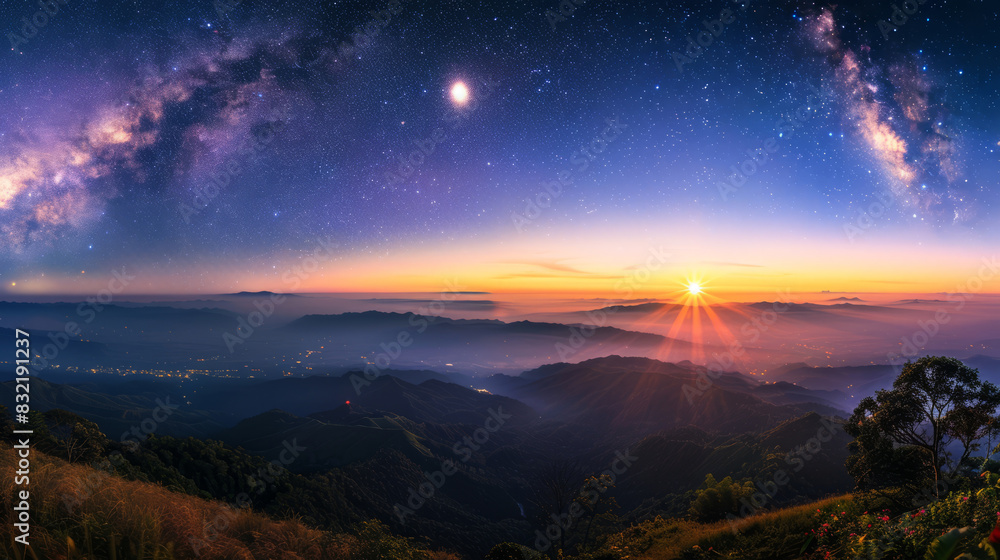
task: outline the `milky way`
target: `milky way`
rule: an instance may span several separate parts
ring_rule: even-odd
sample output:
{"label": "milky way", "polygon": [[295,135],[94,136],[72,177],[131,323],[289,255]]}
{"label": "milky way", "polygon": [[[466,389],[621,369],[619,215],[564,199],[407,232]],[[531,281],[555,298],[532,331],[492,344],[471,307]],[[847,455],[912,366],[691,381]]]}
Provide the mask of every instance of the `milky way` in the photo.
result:
{"label": "milky way", "polygon": [[[781,277],[797,254],[811,256],[817,243],[831,251],[858,252],[845,263],[879,259],[874,247],[953,246],[980,255],[1000,234],[995,217],[1000,140],[997,105],[997,13],[981,2],[926,3],[902,25],[879,24],[892,16],[891,3],[626,3],[591,0],[554,19],[552,2],[459,3],[414,1],[329,4],[291,1],[67,2],[53,15],[40,19],[38,3],[4,3],[0,11],[11,46],[0,58],[0,289],[11,291],[93,290],[92,273],[132,266],[139,272],[136,289],[209,291],[246,286],[274,287],[283,270],[312,251],[316,239],[337,239],[341,253],[317,286],[336,289],[365,270],[386,270],[398,286],[439,275],[437,260],[397,260],[416,251],[447,262],[474,253],[484,264],[477,273],[495,288],[535,273],[509,264],[542,262],[573,269],[575,278],[609,279],[653,248],[696,254],[706,263],[737,262],[741,277]],[[720,199],[717,186],[765,145],[775,147],[731,195]],[[877,200],[892,201],[864,230],[869,252],[843,234]],[[561,192],[528,222],[514,220],[561,176]],[[596,153],[589,147],[612,121],[626,131]],[[730,243],[750,231],[755,242],[752,256]],[[577,247],[590,238],[614,242],[611,251]],[[819,87],[833,94],[814,104],[810,96]],[[801,117],[785,135],[782,123],[798,111]]]}
{"label": "milky way", "polygon": [[[875,64],[867,54],[862,56],[844,45],[839,38],[833,11],[825,10],[810,22],[811,38],[818,51],[826,55],[833,70],[832,75],[844,106],[844,121],[864,142],[890,179],[893,193],[904,203],[960,221],[968,219],[972,216],[971,200],[966,200],[963,191],[959,146],[956,132],[950,129],[950,120],[947,107],[942,102],[933,100],[938,93],[921,69],[921,62],[910,56],[885,68]],[[859,51],[870,54],[870,48],[866,45]]]}

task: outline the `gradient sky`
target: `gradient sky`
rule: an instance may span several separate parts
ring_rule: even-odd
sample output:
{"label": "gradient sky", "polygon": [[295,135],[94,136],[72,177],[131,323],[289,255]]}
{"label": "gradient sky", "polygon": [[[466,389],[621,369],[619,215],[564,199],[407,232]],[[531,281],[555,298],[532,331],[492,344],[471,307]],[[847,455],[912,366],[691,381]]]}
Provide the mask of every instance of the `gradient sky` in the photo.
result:
{"label": "gradient sky", "polygon": [[[224,10],[210,2],[98,2],[70,0],[28,39],[16,39],[39,10],[37,2],[4,2],[0,11],[12,47],[0,56],[0,289],[7,294],[95,293],[123,266],[133,276],[130,293],[206,293],[244,290],[305,291],[437,291],[456,279],[465,290],[623,294],[619,282],[635,278],[652,253],[671,255],[644,281],[634,285],[633,295],[665,295],[695,276],[721,292],[772,290],[910,292],[956,291],[997,250],[1000,144],[997,67],[1000,19],[989,2],[930,0],[886,39],[877,23],[892,16],[891,2],[841,3],[647,3],[589,0],[563,21],[546,21],[559,2],[402,2],[399,14],[370,15],[390,3],[243,1]],[[728,6],[735,20],[680,71],[674,54]],[[756,148],[774,149],[740,187],[723,195],[719,188]],[[519,223],[513,218],[560,176],[570,181],[536,218]],[[410,175],[400,174],[398,159],[429,143],[437,128],[442,139]],[[204,208],[197,208],[196,193],[233,163],[239,168]],[[337,241],[312,272],[299,272],[321,239]],[[608,141],[583,169],[581,151],[603,133]],[[470,103],[458,105],[448,93],[459,80],[470,89]],[[248,141],[270,131],[272,139],[248,150]],[[352,29],[367,26],[378,34],[352,38]]]}

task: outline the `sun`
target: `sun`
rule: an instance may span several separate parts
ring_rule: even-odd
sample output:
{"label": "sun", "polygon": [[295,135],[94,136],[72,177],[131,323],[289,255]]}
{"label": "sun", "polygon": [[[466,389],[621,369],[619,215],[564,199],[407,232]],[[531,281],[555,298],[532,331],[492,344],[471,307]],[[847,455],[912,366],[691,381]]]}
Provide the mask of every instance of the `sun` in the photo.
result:
{"label": "sun", "polygon": [[450,91],[452,101],[457,105],[463,106],[467,104],[470,96],[469,88],[462,82],[460,81],[453,84]]}
{"label": "sun", "polygon": [[680,289],[678,293],[682,298],[686,305],[703,305],[708,294],[708,283],[704,277],[696,274],[692,274],[685,277],[680,284]]}

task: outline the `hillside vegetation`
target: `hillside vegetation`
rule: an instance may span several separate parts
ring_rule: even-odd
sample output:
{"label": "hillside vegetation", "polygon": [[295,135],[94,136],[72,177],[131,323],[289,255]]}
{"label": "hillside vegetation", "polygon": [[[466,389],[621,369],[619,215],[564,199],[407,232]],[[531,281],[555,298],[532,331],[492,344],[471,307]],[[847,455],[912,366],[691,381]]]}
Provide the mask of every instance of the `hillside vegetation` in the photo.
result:
{"label": "hillside vegetation", "polygon": [[898,560],[920,558],[931,560],[947,560],[957,558],[997,558],[996,552],[984,543],[994,531],[1000,516],[1000,476],[988,472],[967,489],[953,492],[946,497],[921,507],[899,513],[887,506],[892,500],[882,494],[853,494],[833,497],[812,503],[765,513],[743,519],[705,523],[682,519],[658,518],[638,524],[626,530],[606,536],[602,545],[587,553],[568,558],[633,560],[714,559],[752,560],[837,559]]}
{"label": "hillside vegetation", "polygon": [[[2,557],[11,559],[68,560],[225,559],[458,560],[454,554],[426,549],[410,540],[393,535],[378,521],[360,522],[345,534],[312,529],[297,519],[276,519],[249,509],[232,508],[224,503],[171,491],[157,484],[122,479],[94,467],[74,464],[37,452],[33,455],[31,479],[32,518],[31,549],[14,544],[10,512],[4,512]],[[954,551],[927,558],[946,559],[982,550],[977,545],[989,536],[1000,515],[1000,476],[988,472],[942,499],[906,512],[895,512],[889,504],[899,501],[883,493],[850,494],[734,520],[700,523],[689,519],[657,518],[602,536],[591,550],[563,558],[584,560],[757,559],[803,559],[852,558],[889,559],[922,558],[938,539],[955,528],[966,528]],[[493,560],[538,557],[524,547],[507,543],[497,546],[487,558]],[[8,444],[0,444],[0,470],[14,471],[15,454]],[[12,504],[15,487],[11,476],[0,481],[0,499]]]}
{"label": "hillside vegetation", "polygon": [[[32,548],[24,551],[14,543],[12,511],[4,512],[3,559],[287,558],[520,560],[545,558],[591,560],[731,558],[804,559],[856,558],[945,560],[999,558],[987,538],[1000,543],[1000,479],[994,443],[1000,435],[1000,390],[957,359],[929,356],[906,364],[891,388],[864,399],[846,421],[764,401],[739,390],[713,387],[702,396],[711,403],[748,404],[743,413],[775,412],[763,430],[717,431],[733,411],[721,404],[698,425],[681,425],[653,410],[656,399],[647,398],[691,375],[666,364],[649,363],[665,373],[615,371],[637,367],[634,359],[608,358],[608,372],[573,370],[588,390],[566,383],[564,363],[532,373],[529,385],[547,394],[546,418],[518,402],[431,379],[417,386],[391,378],[375,379],[362,405],[350,402],[306,417],[275,409],[246,418],[210,440],[154,435],[141,441],[109,439],[95,422],[58,408],[28,414],[27,426],[32,429]],[[629,426],[655,416],[658,430],[632,440],[597,427],[612,420],[610,408],[630,411]],[[602,394],[616,405],[593,410],[582,404],[590,393]],[[496,434],[467,413],[488,405]],[[9,444],[0,448],[0,468],[13,473],[15,459]],[[455,458],[478,432],[484,436],[464,460]],[[14,504],[12,476],[0,486],[5,501]],[[641,377],[658,390],[641,393],[632,382]],[[0,405],[0,428],[8,434],[12,423]]]}
{"label": "hillside vegetation", "polygon": [[[351,534],[338,534],[313,529],[294,518],[278,520],[246,508],[233,508],[227,504],[171,491],[157,484],[126,480],[90,466],[69,463],[39,452],[33,452],[30,477],[31,517],[30,548],[15,543],[10,508],[4,508],[0,556],[6,559],[65,560],[224,560],[276,559],[305,560],[373,560],[377,558],[397,558],[407,560],[452,560],[456,557],[447,553],[429,551],[389,532],[385,526],[376,521],[361,522],[352,528]],[[15,471],[15,451],[7,444],[0,444],[0,471],[8,473]],[[14,478],[5,476],[0,483],[0,500],[7,504],[14,504]]]}

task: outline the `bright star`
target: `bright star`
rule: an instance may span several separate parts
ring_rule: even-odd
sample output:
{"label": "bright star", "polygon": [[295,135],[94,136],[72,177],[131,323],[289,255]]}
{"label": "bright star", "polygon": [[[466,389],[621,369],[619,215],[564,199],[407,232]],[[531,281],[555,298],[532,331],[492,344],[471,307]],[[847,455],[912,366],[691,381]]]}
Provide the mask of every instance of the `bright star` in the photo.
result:
{"label": "bright star", "polygon": [[459,81],[452,85],[450,92],[452,100],[455,104],[463,106],[468,102],[470,94],[469,90],[463,82]]}

